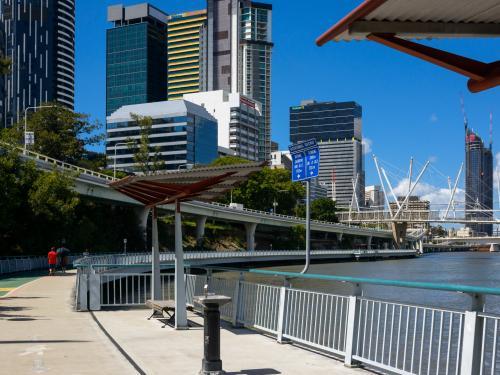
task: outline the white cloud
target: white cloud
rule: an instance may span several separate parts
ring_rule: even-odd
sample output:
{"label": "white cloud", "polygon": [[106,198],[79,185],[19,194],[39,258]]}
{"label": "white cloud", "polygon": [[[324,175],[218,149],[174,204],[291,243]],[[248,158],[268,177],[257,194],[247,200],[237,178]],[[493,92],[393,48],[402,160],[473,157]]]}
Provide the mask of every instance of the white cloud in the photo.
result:
{"label": "white cloud", "polygon": [[494,185],[496,189],[498,189],[500,173],[500,152],[498,152],[495,156],[495,164],[493,180],[494,180]]}
{"label": "white cloud", "polygon": [[[438,205],[442,207],[448,204],[451,196],[450,190],[446,187],[440,187],[423,182],[419,182],[411,194],[418,196],[423,200],[428,200],[434,206]],[[405,196],[408,191],[408,185],[409,181],[407,177],[406,179],[400,180],[398,184],[394,189],[396,196]],[[462,188],[458,188],[455,194],[454,201],[463,202],[465,198],[465,192]],[[440,207],[434,207],[437,209]]]}
{"label": "white cloud", "polygon": [[373,142],[371,139],[364,137],[362,141],[363,150],[363,154],[367,154],[371,153],[372,149],[372,146]]}
{"label": "white cloud", "polygon": [[433,123],[437,123],[439,119],[438,118],[437,114],[436,113],[432,113],[429,119],[430,122]]}

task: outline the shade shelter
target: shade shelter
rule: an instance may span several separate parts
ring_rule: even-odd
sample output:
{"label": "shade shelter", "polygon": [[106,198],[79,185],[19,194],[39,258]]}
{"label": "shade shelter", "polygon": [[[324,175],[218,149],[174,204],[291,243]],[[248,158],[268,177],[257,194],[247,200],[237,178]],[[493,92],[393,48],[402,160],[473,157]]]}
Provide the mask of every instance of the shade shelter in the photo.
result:
{"label": "shade shelter", "polygon": [[161,299],[161,290],[158,231],[157,218],[157,208],[162,205],[175,204],[175,301],[176,305],[175,324],[176,329],[187,328],[186,299],[184,281],[184,267],[181,218],[181,202],[192,200],[211,202],[237,185],[247,180],[251,174],[261,170],[266,163],[259,162],[234,165],[211,167],[203,167],[186,170],[171,171],[155,175],[139,176],[129,176],[117,181],[110,183],[110,187],[136,200],[152,210],[152,299]]}
{"label": "shade shelter", "polygon": [[359,5],[319,37],[316,41],[317,45],[321,46],[330,41],[370,40],[437,65],[468,77],[468,87],[471,92],[478,92],[500,85],[500,60],[488,63],[479,61],[445,51],[423,45],[412,40],[442,38],[466,38],[475,37],[488,38],[500,36],[500,4],[498,0],[365,0]]}

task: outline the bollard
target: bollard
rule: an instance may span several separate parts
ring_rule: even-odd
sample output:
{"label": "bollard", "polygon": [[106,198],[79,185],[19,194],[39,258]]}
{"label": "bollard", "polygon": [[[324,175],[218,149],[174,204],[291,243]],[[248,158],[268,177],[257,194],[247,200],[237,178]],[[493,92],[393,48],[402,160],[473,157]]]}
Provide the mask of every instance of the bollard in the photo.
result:
{"label": "bollard", "polygon": [[194,301],[202,305],[203,306],[204,320],[204,357],[202,361],[202,368],[199,374],[202,375],[220,375],[224,373],[222,369],[222,362],[220,358],[220,306],[221,306],[231,301],[230,297],[218,295],[207,295],[195,297]]}

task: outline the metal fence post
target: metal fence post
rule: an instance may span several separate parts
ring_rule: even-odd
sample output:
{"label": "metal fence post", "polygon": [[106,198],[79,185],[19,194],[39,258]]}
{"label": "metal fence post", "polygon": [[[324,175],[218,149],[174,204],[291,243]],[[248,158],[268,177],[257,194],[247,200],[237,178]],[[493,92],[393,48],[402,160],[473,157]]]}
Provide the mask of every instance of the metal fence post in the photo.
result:
{"label": "metal fence post", "polygon": [[279,343],[283,343],[284,320],[285,316],[286,300],[286,294],[287,288],[283,286],[284,287],[280,287],[280,295],[279,304],[278,315],[277,336],[277,340]]}
{"label": "metal fence post", "polygon": [[240,274],[240,278],[236,281],[234,290],[233,294],[233,298],[232,302],[233,306],[232,311],[232,323],[233,327],[237,327],[239,326],[238,321],[238,314],[239,300],[241,280],[241,272]]}
{"label": "metal fence post", "polygon": [[101,282],[99,274],[92,273],[88,275],[89,283],[89,310],[95,311],[101,309],[101,297],[100,293],[101,289]]}
{"label": "metal fence post", "polygon": [[359,312],[359,308],[358,297],[354,296],[349,296],[348,309],[347,325],[345,345],[345,354],[344,365],[348,367],[353,367],[353,362],[352,358],[354,351],[356,328],[355,326]]}
{"label": "metal fence post", "polygon": [[82,273],[81,274],[79,269],[77,272],[77,277],[79,278],[78,283],[79,290],[78,293],[78,299],[76,308],[80,311],[88,311],[88,274]]}
{"label": "metal fence post", "polygon": [[481,360],[481,350],[483,338],[482,336],[483,332],[484,318],[478,316],[478,311],[482,311],[484,307],[484,296],[477,294],[471,294],[472,302],[471,311],[466,311],[465,315],[463,331],[463,338],[461,358],[461,375],[468,375],[479,374],[482,365]]}

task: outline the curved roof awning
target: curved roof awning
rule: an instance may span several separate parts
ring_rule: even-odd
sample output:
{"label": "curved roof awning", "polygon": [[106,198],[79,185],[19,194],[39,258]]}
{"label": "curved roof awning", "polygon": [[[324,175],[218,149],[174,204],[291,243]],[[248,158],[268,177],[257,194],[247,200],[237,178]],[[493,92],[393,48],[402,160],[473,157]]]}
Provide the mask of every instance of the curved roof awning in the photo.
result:
{"label": "curved roof awning", "polygon": [[495,0],[366,0],[319,37],[316,41],[317,45],[321,46],[330,41],[370,40],[422,59],[463,75],[469,78],[468,85],[470,91],[479,92],[500,85],[500,61],[486,63],[423,45],[411,40],[442,38],[500,37],[500,2]]}
{"label": "curved roof awning", "polygon": [[129,176],[109,184],[110,187],[136,200],[149,207],[196,199],[197,200],[211,202],[239,184],[247,180],[252,174],[261,170],[267,162],[255,162],[235,165],[196,168],[189,170],[172,171],[154,175],[142,176]]}

